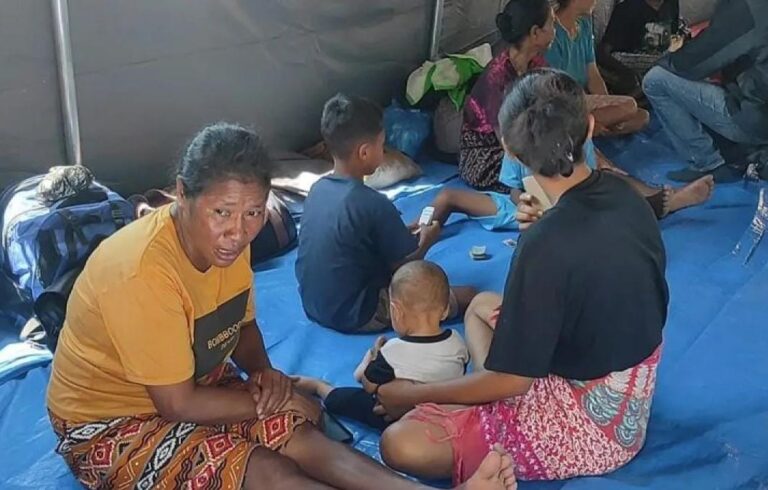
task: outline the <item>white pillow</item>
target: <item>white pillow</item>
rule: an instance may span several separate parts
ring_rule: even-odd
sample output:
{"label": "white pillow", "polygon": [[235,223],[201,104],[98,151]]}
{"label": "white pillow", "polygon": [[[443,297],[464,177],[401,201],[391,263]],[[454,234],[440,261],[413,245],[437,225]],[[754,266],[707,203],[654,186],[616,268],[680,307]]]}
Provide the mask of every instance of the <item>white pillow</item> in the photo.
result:
{"label": "white pillow", "polygon": [[419,177],[423,174],[422,169],[411,159],[406,155],[401,152],[390,148],[385,148],[385,162],[377,169],[375,173],[365,178],[365,184],[374,189],[380,190],[394,185],[403,181]]}

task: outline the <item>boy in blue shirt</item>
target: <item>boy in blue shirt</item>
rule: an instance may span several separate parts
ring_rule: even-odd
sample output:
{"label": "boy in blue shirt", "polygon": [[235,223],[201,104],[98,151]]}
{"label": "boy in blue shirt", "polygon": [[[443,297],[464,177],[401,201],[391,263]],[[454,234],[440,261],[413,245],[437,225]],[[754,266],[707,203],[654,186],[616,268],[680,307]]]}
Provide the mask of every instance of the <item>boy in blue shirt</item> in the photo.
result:
{"label": "boy in blue shirt", "polygon": [[[543,215],[544,211],[534,197],[524,191],[523,179],[533,174],[517,159],[505,153],[498,181],[511,188],[509,194],[493,192],[482,192],[453,189],[444,189],[436,198],[432,205],[435,209],[434,217],[442,226],[454,212],[463,213],[476,220],[487,230],[524,230]],[[661,188],[650,186],[618,169],[601,157],[604,162],[598,163],[598,154],[591,139],[594,128],[594,117],[590,115],[589,133],[584,148],[586,163],[590,169],[608,171],[627,181],[635,190],[645,197],[657,218],[661,219],[670,213],[685,208],[701,204],[709,199],[715,182],[711,177],[702,178],[684,187],[675,189],[665,186]]]}
{"label": "boy in blue shirt", "polygon": [[[388,288],[394,271],[406,262],[422,259],[438,238],[441,226],[437,222],[421,227],[417,237],[405,226],[398,211],[386,197],[363,183],[364,176],[373,174],[383,161],[385,137],[382,110],[370,100],[338,94],[329,100],[324,107],[321,124],[322,136],[334,159],[334,172],[318,181],[312,188],[305,202],[305,210],[301,221],[296,272],[304,310],[310,319],[322,325],[344,333],[370,333],[390,328],[390,317]],[[453,288],[451,294],[449,318],[454,317],[464,310],[476,293],[473,288]]]}

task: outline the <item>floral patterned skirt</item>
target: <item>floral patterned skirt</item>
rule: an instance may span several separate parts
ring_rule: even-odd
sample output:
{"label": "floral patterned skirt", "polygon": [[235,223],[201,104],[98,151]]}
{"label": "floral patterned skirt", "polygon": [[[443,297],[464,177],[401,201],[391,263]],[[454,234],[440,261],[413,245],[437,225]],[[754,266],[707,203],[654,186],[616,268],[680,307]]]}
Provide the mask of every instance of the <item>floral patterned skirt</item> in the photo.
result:
{"label": "floral patterned skirt", "polygon": [[559,480],[580,476],[606,474],[624,465],[637,455],[644,443],[661,351],[661,347],[637,366],[590,381],[575,381],[552,375],[546,378],[536,379],[526,395],[457,411],[450,411],[435,405],[422,405],[407,416],[439,426],[444,429],[453,446],[454,462],[454,479],[457,484],[467,480],[476,470],[483,458],[494,444],[499,443],[514,457],[516,476],[523,480]]}
{"label": "floral patterned skirt", "polygon": [[[177,423],[168,421],[156,414],[150,414],[83,423],[71,423],[50,412],[51,421],[58,440],[57,451],[65,460],[81,484],[90,489],[242,489],[249,456],[256,447],[264,447],[278,452],[290,439],[296,428],[307,422],[306,416],[294,411],[286,411],[261,420],[248,420],[235,424],[209,426],[190,423]],[[246,390],[246,386],[230,365],[223,365],[204,383]]]}

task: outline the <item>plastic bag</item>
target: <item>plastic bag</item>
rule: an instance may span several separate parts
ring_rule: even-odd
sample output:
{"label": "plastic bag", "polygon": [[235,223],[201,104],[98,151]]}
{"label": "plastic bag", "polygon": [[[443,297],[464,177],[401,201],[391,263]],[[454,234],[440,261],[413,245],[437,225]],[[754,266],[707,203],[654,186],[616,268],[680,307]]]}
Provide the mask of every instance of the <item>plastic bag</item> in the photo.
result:
{"label": "plastic bag", "polygon": [[416,109],[405,109],[394,101],[384,112],[384,122],[386,134],[386,145],[400,151],[413,158],[417,156],[431,132],[432,126],[432,120],[431,115]]}
{"label": "plastic bag", "polygon": [[745,266],[751,259],[754,253],[764,236],[765,232],[768,227],[768,192],[766,188],[761,188],[759,195],[757,209],[752,221],[740,240],[731,253],[743,260]]}

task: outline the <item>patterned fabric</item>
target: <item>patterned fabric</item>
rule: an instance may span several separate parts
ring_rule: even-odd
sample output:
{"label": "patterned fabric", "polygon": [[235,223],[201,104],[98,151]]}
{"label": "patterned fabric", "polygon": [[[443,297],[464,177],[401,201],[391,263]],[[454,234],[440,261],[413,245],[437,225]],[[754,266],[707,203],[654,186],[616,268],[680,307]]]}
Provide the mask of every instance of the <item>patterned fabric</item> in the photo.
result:
{"label": "patterned fabric", "polygon": [[656,63],[661,57],[661,55],[654,54],[619,52],[615,52],[611,54],[620,62],[631,69],[640,76],[644,76]]}
{"label": "patterned fabric", "polygon": [[[507,91],[512,83],[517,79],[519,75],[509,57],[509,50],[505,49],[490,62],[481,76],[477,80],[465,105],[464,122],[470,130],[482,133],[493,133],[498,127],[498,114]],[[540,56],[536,56],[529,65],[529,69],[546,66],[546,61]]]}
{"label": "patterned fabric", "polygon": [[605,474],[626,464],[638,453],[644,444],[660,353],[660,348],[637,366],[590,381],[573,381],[551,375],[534,381],[529,391],[523,396],[478,407],[482,436],[489,447],[497,442],[501,443],[515,459],[517,477],[526,480],[559,480],[577,476]]}
{"label": "patterned fabric", "polygon": [[[509,193],[509,188],[498,182],[503,150],[496,134],[499,125],[498,114],[508,88],[519,76],[510,59],[509,50],[505,49],[491,61],[475,84],[465,106],[460,148],[459,173],[463,180],[476,189]],[[542,57],[538,56],[530,62],[529,69],[546,66],[546,63]]]}
{"label": "patterned fabric", "polygon": [[[170,422],[155,414],[151,414],[78,424],[71,424],[49,412],[53,427],[59,441],[56,450],[66,461],[79,481],[87,488],[134,489],[238,489],[242,487],[248,460],[253,449],[259,446],[278,451],[289,441],[297,427],[307,422],[305,416],[297,412],[288,411],[260,420],[249,420],[235,424],[213,426]],[[223,366],[207,378],[208,384],[246,390],[246,385],[230,366]]]}
{"label": "patterned fabric", "polygon": [[485,190],[509,194],[509,188],[498,181],[504,152],[499,141],[494,132],[483,133],[472,130],[465,124],[462,130],[460,155],[458,168],[460,177],[469,185],[479,190]]}
{"label": "patterned fabric", "polygon": [[[644,443],[661,351],[661,347],[637,366],[590,381],[568,380],[554,375],[535,380],[526,394],[506,400],[452,412],[434,404],[421,405],[405,417],[440,426],[447,435],[443,440],[432,438],[437,442],[451,441],[454,455],[454,484],[463,483],[476,471],[482,460],[494,444],[499,443],[514,457],[516,476],[522,480],[558,480],[582,476],[606,474],[624,465],[637,455]],[[498,311],[490,319],[495,323]]]}

